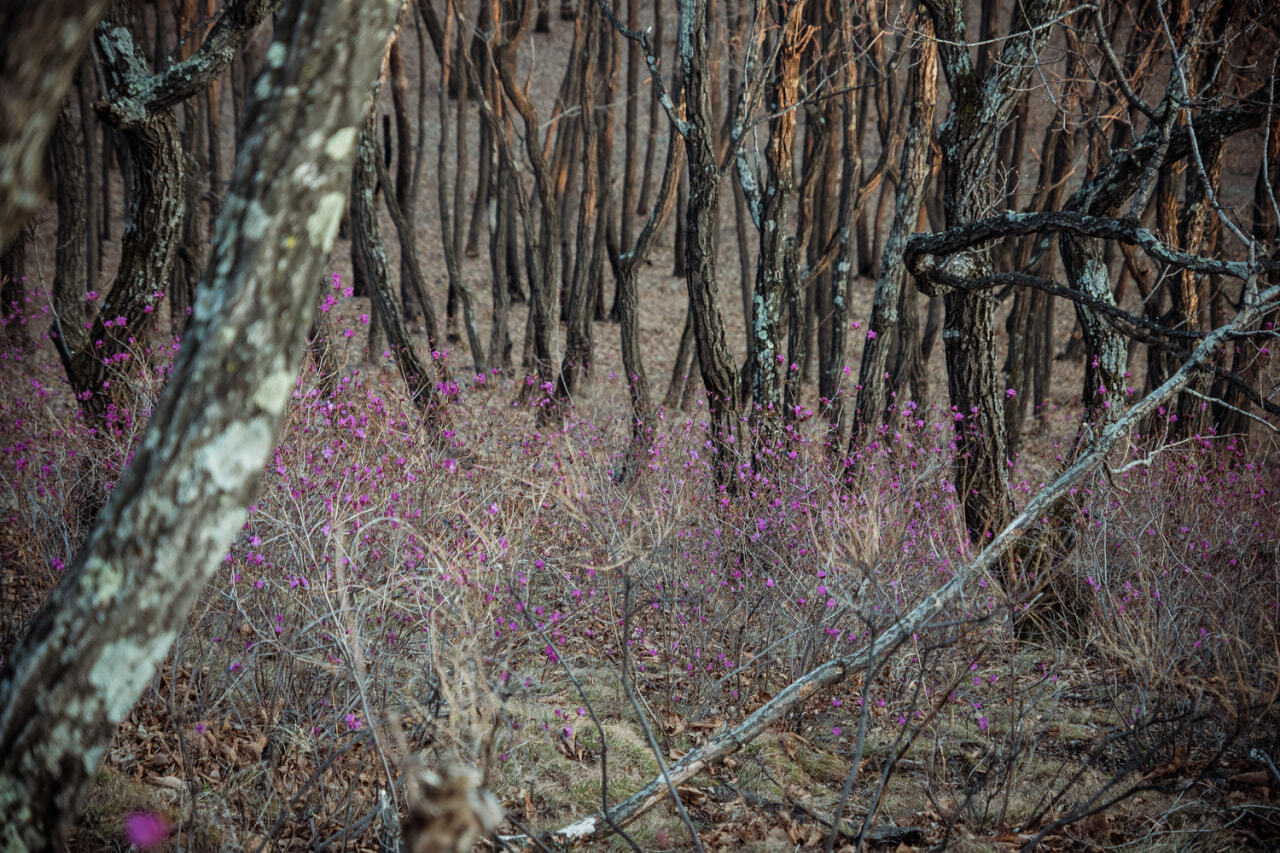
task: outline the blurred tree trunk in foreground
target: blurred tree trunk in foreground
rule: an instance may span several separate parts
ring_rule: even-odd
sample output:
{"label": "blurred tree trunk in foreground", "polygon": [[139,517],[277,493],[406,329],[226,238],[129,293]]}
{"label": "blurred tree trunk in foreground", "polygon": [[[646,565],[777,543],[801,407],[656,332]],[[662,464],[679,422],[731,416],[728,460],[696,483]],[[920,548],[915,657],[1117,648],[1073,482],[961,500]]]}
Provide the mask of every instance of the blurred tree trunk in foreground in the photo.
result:
{"label": "blurred tree trunk in foreground", "polygon": [[42,180],[45,145],[52,132],[63,101],[96,23],[107,10],[108,0],[51,0],[39,3],[6,3],[0,7],[0,80],[5,81],[0,91],[0,252],[5,250],[23,225],[42,203]]}
{"label": "blurred tree trunk in foreground", "polygon": [[0,678],[0,845],[8,849],[59,850],[111,738],[159,666],[197,597],[241,526],[280,428],[317,303],[316,283],[342,214],[356,142],[382,58],[403,3],[344,0],[297,0],[282,13],[265,74],[254,88],[258,99],[247,107],[247,131],[197,299],[197,310],[168,382],[130,464],[62,582],[10,658]]}

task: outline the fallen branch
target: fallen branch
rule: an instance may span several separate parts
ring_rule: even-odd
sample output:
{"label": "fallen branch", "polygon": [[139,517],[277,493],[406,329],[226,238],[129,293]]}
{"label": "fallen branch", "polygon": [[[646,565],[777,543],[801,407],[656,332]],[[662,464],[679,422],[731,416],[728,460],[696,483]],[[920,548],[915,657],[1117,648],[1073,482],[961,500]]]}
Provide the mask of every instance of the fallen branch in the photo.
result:
{"label": "fallen branch", "polygon": [[569,844],[594,842],[610,833],[610,824],[620,826],[631,822],[663,800],[672,787],[678,786],[746,746],[791,709],[822,689],[879,666],[900,643],[922,629],[963,591],[969,580],[993,569],[1026,535],[1035,535],[1035,527],[1087,474],[1100,465],[1120,441],[1143,419],[1186,386],[1196,372],[1208,368],[1208,358],[1226,341],[1252,325],[1266,311],[1280,303],[1280,286],[1272,286],[1248,303],[1231,322],[1210,332],[1180,368],[1164,383],[1134,405],[1099,436],[1070,466],[1033,498],[972,562],[959,568],[955,575],[863,648],[827,661],[794,681],[740,723],[680,758],[667,772],[604,814],[598,812],[555,831],[551,837]]}

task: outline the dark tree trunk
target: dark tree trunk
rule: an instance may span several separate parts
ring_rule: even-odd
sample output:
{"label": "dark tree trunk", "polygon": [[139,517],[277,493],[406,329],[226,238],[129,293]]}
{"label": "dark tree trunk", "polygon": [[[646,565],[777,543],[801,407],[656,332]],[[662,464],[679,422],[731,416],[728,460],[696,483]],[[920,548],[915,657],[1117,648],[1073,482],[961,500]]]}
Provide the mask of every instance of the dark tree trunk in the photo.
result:
{"label": "dark tree trunk", "polygon": [[[820,361],[818,373],[819,393],[828,423],[828,446],[831,452],[838,452],[842,447],[844,408],[841,384],[844,380],[849,284],[858,265],[856,227],[858,186],[862,179],[861,139],[858,125],[859,115],[854,95],[860,79],[856,62],[845,67],[842,118],[840,125],[840,157],[842,165],[836,226],[837,253],[830,277],[829,293],[824,296],[820,304],[829,306],[819,323]],[[840,54],[851,55],[854,49],[854,11],[842,5],[838,5],[838,45]]]}
{"label": "dark tree trunk", "polygon": [[[449,300],[446,313],[446,325],[450,330],[453,316],[450,306],[455,294],[461,305],[464,325],[475,373],[484,373],[486,369],[485,355],[479,334],[470,287],[462,276],[460,261],[460,230],[454,216],[460,216],[461,207],[456,207],[465,178],[461,165],[454,174],[454,186],[460,190],[451,198],[449,190],[447,158],[449,121],[447,100],[445,94],[450,80],[464,75],[455,71],[450,60],[457,52],[452,49],[454,17],[451,0],[447,7],[450,11],[445,24],[442,69],[442,83],[438,101],[441,128],[437,152],[437,198],[440,214],[441,238],[449,283]],[[460,105],[459,119],[455,126],[461,134],[465,113]],[[459,105],[466,100],[466,86],[459,90]]]}
{"label": "dark tree trunk", "polygon": [[87,282],[83,247],[89,243],[86,224],[86,183],[83,152],[77,144],[77,133],[67,105],[63,107],[51,138],[50,152],[55,175],[58,218],[58,233],[53,290],[54,323],[50,334],[64,358],[86,349],[88,337],[85,327],[85,314]]}
{"label": "dark tree trunk", "polygon": [[[903,259],[906,242],[917,223],[928,178],[934,107],[937,95],[937,50],[932,38],[932,28],[926,19],[920,22],[921,41],[912,46],[907,95],[911,102],[906,135],[901,152],[894,218],[879,263],[868,338],[863,351],[854,431],[851,437],[851,449],[865,440],[873,426],[887,416],[889,376],[886,370],[890,351],[900,337],[899,322],[906,276]],[[914,312],[914,299],[909,308]]]}
{"label": "dark tree trunk", "polygon": [[[434,354],[443,348],[439,336],[439,324],[426,288],[425,278],[422,272],[417,252],[416,244],[412,238],[411,227],[397,198],[388,192],[382,194],[395,228],[401,249],[402,270],[405,279],[402,283],[402,293],[405,288],[422,311],[422,318],[427,337],[428,349]],[[382,161],[375,158],[375,164],[379,184],[386,185],[391,180]],[[442,377],[446,372],[443,360],[436,362]],[[360,255],[367,271],[368,265],[365,253],[361,250]]]}
{"label": "dark tree trunk", "polygon": [[[1041,291],[1022,288],[1015,295],[1014,304],[1006,321],[1008,349],[1004,370],[1006,387],[1014,392],[1005,398],[1005,413],[1011,454],[1017,453],[1021,445],[1026,418],[1035,401],[1033,386],[1043,388],[1047,394],[1048,376],[1037,379],[1035,371],[1048,369],[1042,357],[1052,333],[1046,325],[1051,317],[1049,295]],[[1057,210],[1061,206],[1074,152],[1074,134],[1067,128],[1068,110],[1074,102],[1074,93],[1070,88],[1060,96],[1061,107],[1056,120],[1045,131],[1039,159],[1041,166],[1040,177],[1029,210]],[[1009,246],[1019,246],[1016,255],[1011,249],[1004,254],[1016,267],[1048,278],[1052,268],[1051,238],[1047,235],[1037,235],[1018,241],[1006,241]],[[1075,72],[1075,61],[1068,59],[1067,78]]]}
{"label": "dark tree trunk", "polygon": [[[653,166],[656,158],[656,148],[658,139],[660,106],[658,87],[650,85],[650,90],[647,141],[645,148],[645,156],[640,187],[637,213],[642,214],[650,208]],[[664,44],[664,27],[663,0],[651,0],[654,22],[652,27],[653,43],[660,46]]]}
{"label": "dark tree trunk", "polygon": [[19,230],[7,249],[0,253],[0,326],[10,340],[23,350],[29,349],[32,342],[29,331],[25,328],[27,300],[25,282],[25,262],[27,238],[23,231]]}
{"label": "dark tree trunk", "polygon": [[[635,244],[620,259],[619,268],[620,350],[632,407],[632,436],[627,457],[615,478],[618,482],[627,482],[640,475],[652,444],[654,417],[651,393],[643,362],[639,338],[639,300],[636,283],[638,269],[644,262],[655,238],[664,227],[671,214],[676,198],[676,190],[683,164],[684,146],[677,133],[671,132],[663,178],[655,207],[650,213]],[[683,371],[687,371],[689,343],[683,335],[680,344],[685,364]],[[691,318],[686,314],[685,328],[691,339]],[[675,400],[669,390],[667,407],[674,405]],[[677,354],[678,370],[681,355]]]}
{"label": "dark tree trunk", "polygon": [[[405,319],[411,322],[420,314],[421,307],[415,303],[404,238],[413,244],[415,211],[411,202],[414,166],[412,133],[409,118],[408,82],[402,55],[403,27],[389,51],[389,74],[393,103],[396,163],[394,186],[394,199],[405,222],[405,234],[401,237],[400,288],[400,299]],[[463,170],[458,169],[458,182],[463,181]],[[389,199],[393,190],[387,189]]]}
{"label": "dark tree trunk", "polygon": [[102,186],[97,168],[99,160],[97,123],[96,116],[90,105],[92,97],[92,60],[88,57],[77,72],[77,93],[82,143],[82,170],[85,177],[86,234],[85,247],[85,284],[87,289],[96,289],[99,282],[100,257],[100,214],[105,190]]}
{"label": "dark tree trunk", "polygon": [[672,373],[663,402],[664,408],[674,409],[679,405],[685,389],[689,383],[692,357],[694,346],[693,320],[691,307],[687,306],[681,333],[678,341],[676,356],[673,364]]}
{"label": "dark tree trunk", "polygon": [[796,251],[787,216],[794,180],[794,147],[801,47],[802,3],[783,3],[777,7],[774,25],[780,30],[778,48],[767,89],[770,134],[766,150],[767,175],[760,207],[760,248],[750,320],[751,328],[749,351],[753,433],[759,450],[773,445],[781,428],[784,378],[788,369],[783,348],[783,324],[787,316],[798,317],[800,307],[794,291]]}
{"label": "dark tree trunk", "polygon": [[[290,6],[281,21],[284,44],[306,46],[285,55],[261,85],[262,99],[250,108],[250,123],[201,292],[198,313],[133,458],[72,565],[0,675],[0,833],[7,848],[60,850],[110,739],[161,664],[197,597],[243,523],[283,419],[316,303],[315,284],[342,210],[355,136],[399,5],[327,0]],[[315,170],[316,158],[326,158],[330,166]]]}
{"label": "dark tree trunk", "polygon": [[[524,233],[524,247],[528,261],[530,311],[529,322],[531,334],[526,337],[539,390],[546,393],[540,410],[544,417],[555,417],[553,394],[556,370],[551,349],[553,325],[558,314],[556,303],[561,222],[549,166],[540,141],[542,137],[541,122],[517,75],[516,48],[529,26],[533,8],[526,7],[524,18],[512,26],[513,33],[492,46],[494,61],[503,92],[524,125],[524,147],[533,173],[540,221],[535,224],[531,207],[517,181],[510,182],[517,191],[517,204]],[[497,139],[501,153],[511,171],[515,172],[513,140],[508,136]],[[496,136],[505,129],[500,126],[495,127],[492,112],[487,117]]]}
{"label": "dark tree trunk", "polygon": [[108,0],[51,0],[38,3],[7,3],[0,7],[0,28],[5,45],[0,54],[0,80],[5,81],[0,99],[0,252],[7,248],[27,219],[36,212],[43,200],[42,176],[46,143],[52,132],[66,94],[96,24],[108,7]]}
{"label": "dark tree trunk", "polygon": [[374,115],[370,111],[359,139],[351,187],[352,209],[352,242],[363,259],[369,279],[371,301],[385,331],[389,348],[409,392],[410,399],[427,420],[435,423],[440,415],[434,388],[434,372],[422,364],[404,325],[396,295],[391,282],[389,265],[377,218],[377,179],[378,169],[376,145],[377,136]]}
{"label": "dark tree trunk", "polygon": [[718,457],[717,474],[727,482],[734,468],[734,421],[739,409],[735,375],[727,348],[723,321],[717,305],[716,255],[720,176],[716,155],[714,118],[711,113],[710,90],[716,82],[711,75],[709,31],[710,27],[709,0],[680,0],[682,21],[679,49],[687,115],[684,134],[689,162],[689,186],[684,259],[698,359],[710,410],[710,437]]}
{"label": "dark tree trunk", "polygon": [[105,422],[111,400],[108,378],[116,363],[128,360],[127,348],[145,337],[145,328],[168,287],[186,216],[183,152],[172,107],[206,87],[225,68],[245,34],[268,14],[273,4],[264,0],[239,0],[231,4],[196,52],[154,74],[139,56],[128,3],[116,0],[108,18],[98,28],[97,41],[106,77],[107,102],[100,108],[107,120],[120,129],[128,158],[128,215],[117,276],[94,320],[84,347],[75,351],[59,349],[68,377],[87,417],[99,426]]}
{"label": "dark tree trunk", "polygon": [[490,339],[489,354],[494,365],[509,369],[512,365],[512,344],[509,333],[508,315],[511,286],[508,280],[508,246],[517,239],[510,216],[503,206],[515,204],[512,191],[507,184],[515,178],[508,175],[502,164],[496,166],[492,202],[496,209],[491,216],[485,217],[491,222],[490,243],[490,266],[492,278],[492,290],[493,314]]}
{"label": "dark tree trunk", "polygon": [[612,35],[605,28],[597,6],[592,3],[577,21],[584,29],[581,50],[580,83],[581,169],[582,179],[573,255],[568,287],[562,302],[562,314],[566,321],[566,338],[557,385],[557,395],[563,403],[570,403],[577,389],[579,379],[587,374],[592,353],[591,325],[594,313],[596,290],[593,282],[588,280],[592,265],[597,221],[601,215],[601,191],[598,159],[601,155],[601,137],[596,131],[596,103],[600,74],[598,40]]}
{"label": "dark tree trunk", "polygon": [[[1017,7],[998,61],[986,76],[978,75],[966,46],[964,4],[958,0],[931,0],[925,3],[940,39],[939,50],[951,94],[952,107],[941,133],[945,213],[950,227],[966,224],[980,217],[998,192],[991,169],[999,132],[1016,108],[1021,92],[1051,31],[1048,22],[1056,18],[1064,5],[1063,0],[1032,0]],[[1003,405],[1004,395],[996,362],[993,325],[994,301],[989,293],[965,291],[945,292],[943,337],[947,359],[949,396],[956,419],[957,445],[954,482],[963,502],[965,521],[971,539],[979,542],[1006,525],[1012,515],[1013,503],[1007,477],[1008,448]],[[990,269],[989,252],[971,249],[952,259],[960,276],[978,278]]]}

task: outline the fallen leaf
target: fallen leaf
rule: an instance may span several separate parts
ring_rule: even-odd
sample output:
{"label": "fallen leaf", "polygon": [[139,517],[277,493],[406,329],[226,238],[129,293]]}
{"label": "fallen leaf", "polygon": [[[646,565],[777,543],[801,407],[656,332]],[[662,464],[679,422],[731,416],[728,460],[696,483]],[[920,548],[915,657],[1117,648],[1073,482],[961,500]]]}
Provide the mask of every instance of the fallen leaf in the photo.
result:
{"label": "fallen leaf", "polygon": [[180,791],[184,788],[184,784],[182,780],[172,775],[159,776],[155,775],[147,775],[144,781],[155,786],[166,788],[171,790]]}

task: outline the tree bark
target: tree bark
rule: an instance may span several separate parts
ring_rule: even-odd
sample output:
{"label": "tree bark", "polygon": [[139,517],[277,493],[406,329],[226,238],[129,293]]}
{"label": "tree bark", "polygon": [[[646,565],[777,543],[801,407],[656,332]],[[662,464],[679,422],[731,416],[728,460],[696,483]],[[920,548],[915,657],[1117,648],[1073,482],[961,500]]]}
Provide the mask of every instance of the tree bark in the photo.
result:
{"label": "tree bark", "polygon": [[76,352],[83,350],[88,342],[85,320],[86,271],[84,246],[89,243],[86,226],[87,212],[83,153],[77,144],[77,136],[68,105],[63,107],[51,139],[51,157],[55,173],[58,216],[58,239],[56,251],[53,296],[54,320],[50,335],[59,351]]}
{"label": "tree bark", "polygon": [[759,211],[760,246],[750,320],[750,346],[751,419],[756,455],[773,445],[781,428],[784,378],[789,367],[783,349],[783,324],[787,316],[799,313],[796,296],[787,283],[795,279],[796,249],[787,214],[794,185],[794,147],[795,135],[804,2],[776,3],[774,26],[780,30],[778,47],[766,91],[770,133],[766,151],[767,174]]}
{"label": "tree bark", "polygon": [[376,197],[378,169],[374,115],[370,112],[359,138],[351,188],[353,217],[352,226],[352,242],[363,259],[369,279],[371,301],[384,329],[392,356],[406,384],[411,400],[428,421],[434,423],[438,413],[433,374],[421,362],[405,327],[391,279],[388,261],[378,222]]}
{"label": "tree bark", "polygon": [[[990,171],[999,132],[1009,119],[1051,30],[1049,22],[1059,16],[1064,0],[1034,0],[1018,5],[998,61],[985,76],[978,75],[966,45],[965,5],[959,0],[926,0],[940,41],[939,51],[952,99],[951,111],[941,131],[944,205],[949,228],[979,219],[998,193]],[[965,521],[970,537],[980,542],[1012,518],[1013,503],[1007,477],[1008,448],[993,329],[994,301],[990,293],[951,291],[944,294],[943,341],[946,349],[949,393],[956,424],[955,486],[963,501]],[[980,278],[991,268],[987,252],[979,250],[954,259],[965,277]]]}
{"label": "tree bark", "polygon": [[717,454],[716,475],[727,481],[734,467],[734,421],[739,409],[735,375],[728,352],[723,321],[717,303],[716,254],[720,183],[720,174],[715,151],[715,128],[709,93],[715,81],[711,74],[709,32],[710,28],[709,0],[681,0],[681,24],[678,45],[687,115],[683,133],[689,162],[684,263],[698,357],[711,415],[710,438]]}
{"label": "tree bark", "polygon": [[246,140],[218,226],[196,316],[132,460],[69,570],[0,674],[0,837],[8,849],[59,850],[110,740],[160,664],[197,597],[241,527],[283,419],[316,305],[315,285],[341,216],[356,138],[389,36],[402,4],[314,0],[290,5],[281,19],[270,70],[257,87],[258,99],[250,108]]}
{"label": "tree bark", "polygon": [[106,78],[107,101],[101,108],[102,114],[124,134],[128,153],[129,211],[116,279],[93,322],[84,347],[75,351],[59,349],[70,381],[85,414],[92,422],[104,425],[113,394],[108,376],[116,363],[129,360],[128,347],[144,337],[146,324],[168,288],[186,212],[182,146],[171,106],[207,87],[230,61],[242,37],[271,11],[274,4],[265,0],[238,0],[229,7],[191,58],[170,64],[163,72],[151,73],[139,54],[129,5],[118,0],[98,30],[97,39]]}

